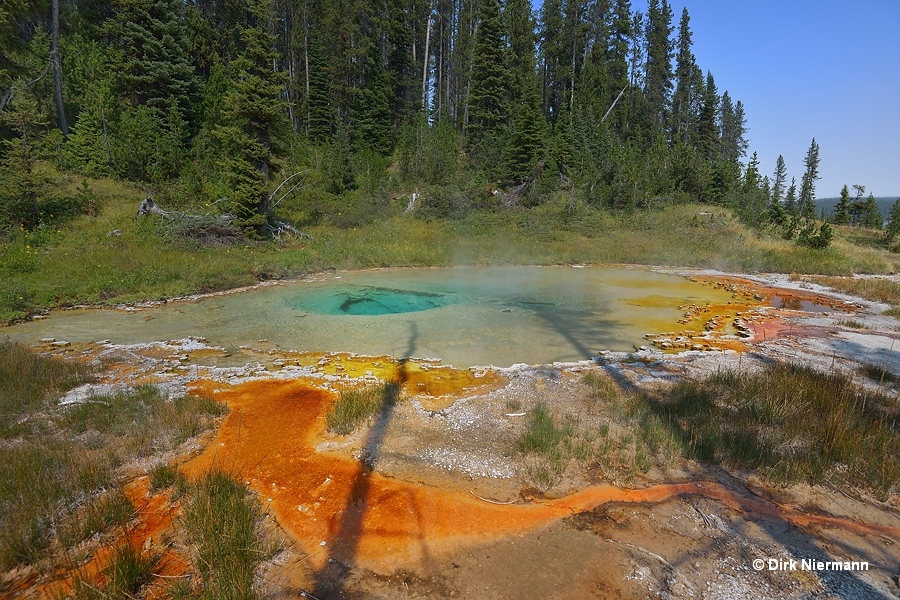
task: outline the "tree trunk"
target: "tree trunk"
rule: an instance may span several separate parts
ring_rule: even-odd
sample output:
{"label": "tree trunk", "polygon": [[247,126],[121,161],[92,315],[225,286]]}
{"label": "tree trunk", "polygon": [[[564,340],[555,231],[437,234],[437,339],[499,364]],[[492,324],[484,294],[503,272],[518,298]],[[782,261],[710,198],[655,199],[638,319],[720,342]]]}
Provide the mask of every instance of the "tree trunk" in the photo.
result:
{"label": "tree trunk", "polygon": [[427,111],[427,89],[429,58],[429,52],[430,36],[432,24],[432,15],[433,9],[430,4],[427,22],[425,47],[423,57],[422,99],[422,107],[423,111]]}
{"label": "tree trunk", "polygon": [[52,27],[51,50],[51,60],[53,68],[55,97],[58,115],[59,128],[62,132],[64,137],[67,137],[69,132],[63,104],[61,84],[61,61],[59,49],[59,0],[52,0]]}

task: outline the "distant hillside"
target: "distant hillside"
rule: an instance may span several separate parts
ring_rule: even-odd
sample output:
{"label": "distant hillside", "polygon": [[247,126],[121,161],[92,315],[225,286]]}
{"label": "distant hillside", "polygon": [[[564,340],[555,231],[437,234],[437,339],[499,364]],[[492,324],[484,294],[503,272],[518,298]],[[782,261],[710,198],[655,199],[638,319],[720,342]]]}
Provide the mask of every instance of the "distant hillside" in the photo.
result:
{"label": "distant hillside", "polygon": [[[817,211],[817,215],[819,214],[822,208],[824,208],[826,216],[831,214],[839,201],[838,197],[832,198],[822,198],[816,200]],[[898,198],[894,196],[889,197],[876,197],[875,200],[884,218],[887,219],[891,208]]]}

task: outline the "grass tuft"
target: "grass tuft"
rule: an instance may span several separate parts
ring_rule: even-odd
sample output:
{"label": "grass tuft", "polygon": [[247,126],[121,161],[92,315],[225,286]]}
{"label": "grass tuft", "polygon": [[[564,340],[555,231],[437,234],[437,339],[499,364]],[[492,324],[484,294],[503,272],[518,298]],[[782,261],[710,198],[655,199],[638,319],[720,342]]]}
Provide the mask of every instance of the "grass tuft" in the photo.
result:
{"label": "grass tuft", "polygon": [[263,555],[264,545],[260,526],[261,512],[258,502],[242,484],[229,475],[218,471],[213,471],[206,474],[189,486],[188,495],[184,507],[182,522],[193,549],[194,563],[201,574],[204,597],[219,600],[239,600],[255,598],[253,579],[256,567]]}
{"label": "grass tuft", "polygon": [[532,452],[547,456],[559,455],[562,442],[573,435],[571,424],[561,426],[557,424],[554,418],[543,404],[538,404],[529,413],[525,431],[518,441],[518,449],[523,452]]}
{"label": "grass tuft", "polygon": [[525,426],[525,430],[516,442],[517,449],[525,458],[526,470],[534,483],[545,489],[549,489],[559,482],[572,458],[584,461],[589,460],[594,454],[593,440],[580,434],[577,419],[570,414],[559,423],[543,403],[538,403],[529,413]]}
{"label": "grass tuft", "polygon": [[105,570],[107,585],[104,596],[114,598],[134,598],[142,587],[151,580],[153,569],[158,561],[158,557],[146,553],[134,547],[128,543],[118,546],[115,550],[110,563]]}
{"label": "grass tuft", "polygon": [[329,432],[345,435],[349,434],[363,421],[388,409],[396,403],[399,397],[400,385],[394,381],[380,385],[367,387],[360,389],[341,391],[339,397],[326,417],[326,425]]}
{"label": "grass tuft", "polygon": [[177,467],[164,464],[158,464],[150,469],[148,473],[150,484],[150,491],[155,492],[170,488],[175,488],[176,493],[183,492],[186,487],[186,477],[179,471]]}
{"label": "grass tuft", "polygon": [[867,363],[859,365],[858,369],[860,373],[873,380],[880,383],[894,383],[898,381],[898,377],[883,365],[878,365]]}
{"label": "grass tuft", "polygon": [[119,488],[108,492],[101,497],[93,500],[73,515],[71,519],[57,529],[57,534],[62,545],[68,548],[98,533],[104,533],[115,527],[126,525],[135,515],[135,507]]}

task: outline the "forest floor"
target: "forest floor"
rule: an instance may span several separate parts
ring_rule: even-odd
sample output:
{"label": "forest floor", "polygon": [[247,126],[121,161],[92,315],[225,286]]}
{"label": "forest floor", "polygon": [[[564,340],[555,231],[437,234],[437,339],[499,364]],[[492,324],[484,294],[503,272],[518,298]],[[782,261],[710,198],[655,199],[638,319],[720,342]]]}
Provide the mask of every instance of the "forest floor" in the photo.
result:
{"label": "forest floor", "polygon": [[[260,597],[363,598],[900,598],[900,496],[896,483],[884,494],[827,480],[813,485],[780,483],[757,471],[692,460],[666,450],[667,434],[649,437],[626,406],[630,398],[727,369],[752,374],[779,360],[850,374],[860,387],[898,397],[900,321],[883,313],[888,305],[831,291],[817,284],[780,275],[734,276],[711,272],[679,271],[780,299],[741,315],[737,335],[712,331],[707,341],[688,340],[691,350],[672,352],[678,336],[657,336],[633,352],[604,352],[589,362],[459,370],[390,360],[325,354],[312,366],[292,355],[264,349],[247,349],[245,366],[213,367],[221,351],[193,338],[147,345],[63,344],[48,340],[40,350],[65,357],[100,361],[108,368],[98,381],[68,392],[61,403],[81,403],[95,391],[152,382],[173,396],[186,391],[225,403],[231,411],[215,430],[163,458],[191,478],[215,466],[233,472],[258,496],[280,548],[256,572]],[[136,465],[127,491],[138,511],[129,531],[145,548],[166,554],[153,581],[141,590],[142,597],[165,597],[173,580],[197,577],[178,535],[180,503],[169,491],[149,492],[146,463]],[[327,432],[323,419],[341,390],[374,384],[381,377],[398,379],[403,385],[400,401],[346,437]],[[73,570],[24,568],[4,574],[3,597],[64,596]],[[563,432],[568,451],[540,456],[522,451],[521,437],[538,406],[545,406]],[[859,375],[865,365],[880,367],[881,378]],[[96,547],[85,554],[97,561],[104,553]],[[848,570],[824,569],[835,560]]]}

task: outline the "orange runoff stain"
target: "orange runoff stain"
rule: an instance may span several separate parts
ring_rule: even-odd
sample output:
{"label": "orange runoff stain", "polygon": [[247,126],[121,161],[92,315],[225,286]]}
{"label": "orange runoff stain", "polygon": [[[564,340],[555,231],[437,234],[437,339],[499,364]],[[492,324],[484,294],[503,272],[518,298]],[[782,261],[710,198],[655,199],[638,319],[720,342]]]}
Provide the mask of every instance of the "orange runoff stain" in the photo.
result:
{"label": "orange runoff stain", "polygon": [[164,546],[160,553],[160,540],[172,529],[173,519],[180,509],[179,505],[171,503],[168,493],[149,494],[149,477],[141,477],[128,483],[122,491],[135,507],[136,518],[122,535],[97,550],[88,562],[74,569],[60,570],[51,581],[38,587],[38,597],[54,598],[72,591],[76,579],[80,579],[99,589],[103,588],[107,579],[103,571],[111,564],[117,548],[127,545],[151,555],[159,553],[153,572],[158,577],[146,591],[146,598],[167,598],[165,591],[168,585],[164,580],[184,575],[189,572],[188,560],[170,547]]}
{"label": "orange runoff stain", "polygon": [[609,486],[593,486],[570,496],[539,503],[507,505],[489,504],[460,489],[442,489],[386,477],[343,455],[316,451],[316,443],[324,435],[324,416],[335,397],[303,380],[284,381],[253,381],[223,390],[214,382],[198,382],[196,391],[210,393],[232,408],[219,430],[216,439],[204,453],[184,465],[188,476],[196,476],[214,467],[235,473],[256,492],[281,525],[301,543],[311,567],[321,570],[329,559],[356,563],[383,574],[427,564],[430,557],[458,547],[532,530],[558,519],[609,502],[659,502],[684,493],[705,496],[746,513],[790,521],[798,525],[833,526],[900,537],[900,529],[874,525],[823,515],[812,515],[776,505],[709,482],[659,485],[641,490],[627,490]]}

